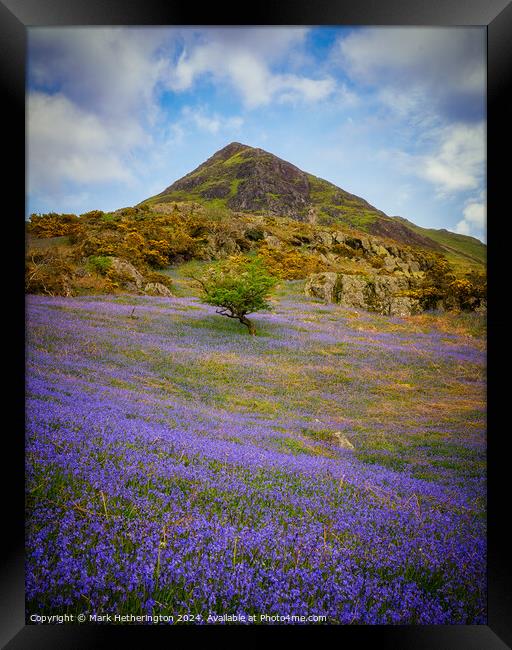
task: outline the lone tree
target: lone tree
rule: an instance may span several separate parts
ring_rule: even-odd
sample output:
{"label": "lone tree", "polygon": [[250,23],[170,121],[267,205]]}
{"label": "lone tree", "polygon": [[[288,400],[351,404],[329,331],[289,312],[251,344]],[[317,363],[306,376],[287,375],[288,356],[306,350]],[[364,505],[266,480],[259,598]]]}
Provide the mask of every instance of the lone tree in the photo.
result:
{"label": "lone tree", "polygon": [[271,291],[277,283],[277,279],[268,274],[261,260],[257,258],[248,259],[235,255],[217,267],[210,267],[202,277],[193,276],[195,280],[200,284],[204,293],[202,302],[218,307],[216,313],[229,318],[234,318],[247,327],[251,336],[256,334],[255,325],[247,318],[247,314],[271,309],[268,299]]}

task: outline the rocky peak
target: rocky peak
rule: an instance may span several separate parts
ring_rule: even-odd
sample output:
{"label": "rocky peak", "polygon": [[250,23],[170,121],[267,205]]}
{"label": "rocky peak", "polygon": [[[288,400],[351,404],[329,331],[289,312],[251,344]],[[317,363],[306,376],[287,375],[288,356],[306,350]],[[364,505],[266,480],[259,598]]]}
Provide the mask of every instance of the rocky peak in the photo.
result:
{"label": "rocky peak", "polygon": [[467,240],[449,233],[449,244],[445,245],[434,235],[445,231],[428,231],[418,227],[406,220],[388,216],[363,199],[325,180],[303,171],[291,163],[265,150],[234,141],[225,146],[188,174],[175,182],[157,195],[146,200],[150,203],[159,203],[171,201],[191,201],[206,205],[213,200],[215,207],[224,207],[237,211],[291,218],[297,221],[309,222],[324,226],[346,225],[352,229],[379,236],[399,243],[439,251],[448,247],[451,254],[461,248],[467,247]]}

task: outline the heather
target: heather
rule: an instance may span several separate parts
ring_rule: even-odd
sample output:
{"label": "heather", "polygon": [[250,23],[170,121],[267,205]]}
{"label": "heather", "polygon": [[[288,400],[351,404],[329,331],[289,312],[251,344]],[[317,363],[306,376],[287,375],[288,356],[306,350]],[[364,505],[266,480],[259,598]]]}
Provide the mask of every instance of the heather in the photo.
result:
{"label": "heather", "polygon": [[[258,334],[251,337],[240,323],[218,317],[214,308],[189,295],[167,298],[122,295],[73,297],[27,296],[26,595],[29,612],[74,613],[237,614],[325,615],[329,624],[470,624],[486,622],[485,357],[482,314],[424,314],[402,319],[322,304],[302,295],[298,283],[283,283],[269,313],[254,314]],[[334,432],[342,432],[355,447],[352,451],[338,447]]]}

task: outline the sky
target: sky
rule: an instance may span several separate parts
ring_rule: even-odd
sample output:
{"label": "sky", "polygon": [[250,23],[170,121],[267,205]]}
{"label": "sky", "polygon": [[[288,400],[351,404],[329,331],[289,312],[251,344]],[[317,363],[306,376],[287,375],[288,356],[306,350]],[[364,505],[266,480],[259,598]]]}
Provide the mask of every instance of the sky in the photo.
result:
{"label": "sky", "polygon": [[484,27],[323,27],[184,27],[73,27],[29,28],[29,52],[27,76],[27,215],[52,211],[79,214],[95,209],[109,211],[135,204],[158,193],[232,141],[262,148],[363,198],[390,216],[402,216],[426,228],[443,228],[485,240],[486,204],[486,35]]}

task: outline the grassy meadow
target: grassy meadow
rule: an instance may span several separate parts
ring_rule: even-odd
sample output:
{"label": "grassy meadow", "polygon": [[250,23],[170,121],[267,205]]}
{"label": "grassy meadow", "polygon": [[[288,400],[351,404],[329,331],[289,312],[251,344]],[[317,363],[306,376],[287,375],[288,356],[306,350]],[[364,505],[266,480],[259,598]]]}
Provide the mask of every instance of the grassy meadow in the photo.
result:
{"label": "grassy meadow", "polygon": [[[216,315],[213,307],[203,305],[182,272],[174,274],[176,298],[112,295],[69,297],[27,296],[27,430],[26,434],[27,540],[26,593],[29,613],[192,614],[195,625],[220,614],[321,616],[329,624],[471,624],[486,623],[486,471],[485,316],[474,313],[431,313],[400,319],[324,304],[302,295],[302,281],[282,282],[273,299],[274,311],[253,315],[258,334],[251,338],[241,324]],[[354,449],[340,448],[336,432],[346,437]]]}

